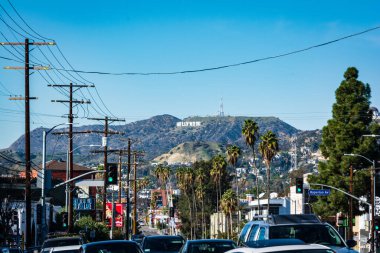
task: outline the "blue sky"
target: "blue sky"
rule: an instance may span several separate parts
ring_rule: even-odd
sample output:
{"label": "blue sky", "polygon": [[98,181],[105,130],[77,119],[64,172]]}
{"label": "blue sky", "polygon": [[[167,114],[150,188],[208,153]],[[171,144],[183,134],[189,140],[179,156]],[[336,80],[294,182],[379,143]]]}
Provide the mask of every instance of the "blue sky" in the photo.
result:
{"label": "blue sky", "polygon": [[[12,4],[27,23],[39,36],[22,22],[9,4],[8,0],[0,1],[0,14],[2,19],[21,35],[12,30],[0,20],[0,41],[23,41],[23,36],[53,38],[74,69],[117,73],[124,72],[167,72],[199,69],[237,63],[285,53],[336,39],[380,25],[380,3],[376,1],[364,1],[359,4],[355,1],[246,1],[242,0],[226,1],[74,1],[34,1],[12,0]],[[300,130],[321,129],[331,117],[331,109],[335,99],[335,90],[343,79],[343,73],[350,65],[359,68],[359,79],[372,86],[372,106],[380,108],[380,29],[362,35],[294,55],[220,70],[176,75],[123,75],[119,76],[90,74],[75,75],[52,70],[31,74],[31,95],[39,98],[31,103],[31,129],[41,126],[49,127],[68,121],[60,116],[68,113],[67,107],[63,104],[49,102],[55,99],[65,99],[64,95],[55,89],[47,87],[48,83],[68,83],[70,78],[74,83],[95,83],[96,89],[83,89],[83,94],[76,92],[74,97],[78,99],[86,98],[92,100],[92,107],[79,109],[77,122],[81,125],[99,123],[87,120],[85,116],[98,117],[111,114],[131,122],[162,114],[170,114],[179,118],[197,115],[202,116],[217,115],[222,97],[225,115],[240,116],[276,116]],[[9,101],[7,95],[24,95],[24,79],[22,71],[6,70],[0,68],[0,148],[6,148],[24,132],[23,102]],[[57,47],[37,47],[30,53],[34,62],[52,63],[59,68],[61,63],[66,70],[70,68],[60,54]],[[14,58],[22,56],[22,48],[0,47],[0,56]],[[20,63],[0,59],[0,66],[16,66]],[[13,23],[12,18],[20,27]]]}

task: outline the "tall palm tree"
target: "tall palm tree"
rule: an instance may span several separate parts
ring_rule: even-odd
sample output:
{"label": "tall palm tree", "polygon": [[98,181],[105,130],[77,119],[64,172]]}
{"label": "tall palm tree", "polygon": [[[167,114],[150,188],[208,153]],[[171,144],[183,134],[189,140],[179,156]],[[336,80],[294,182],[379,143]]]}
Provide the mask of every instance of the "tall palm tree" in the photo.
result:
{"label": "tall palm tree", "polygon": [[269,216],[270,196],[270,167],[272,159],[278,152],[279,151],[278,140],[275,134],[271,131],[267,131],[262,137],[261,135],[261,142],[259,145],[259,150],[265,162],[267,168],[266,172],[267,176],[267,196],[268,198],[267,213]]}
{"label": "tall palm tree", "polygon": [[240,216],[239,203],[240,205],[239,197],[239,193],[238,178],[236,168],[236,164],[240,155],[241,155],[241,150],[238,146],[234,145],[227,147],[227,161],[234,167],[236,174],[236,178],[235,176],[236,182],[236,188],[237,206],[237,215],[238,221],[237,223],[239,226],[240,222]]}
{"label": "tall palm tree", "polygon": [[219,205],[220,199],[222,195],[221,183],[221,179],[222,177],[225,173],[225,169],[227,164],[223,156],[222,155],[218,155],[214,157],[212,161],[212,168],[210,172],[211,175],[213,179],[214,183],[216,183],[217,189],[217,199],[218,217],[217,215],[218,231],[219,229],[219,210],[220,212]]}
{"label": "tall palm tree", "polygon": [[235,193],[234,192],[232,189],[228,189],[223,195],[221,201],[221,206],[223,210],[223,212],[227,215],[229,215],[229,220],[230,228],[227,227],[227,234],[229,240],[230,238],[230,234],[232,238],[233,232],[233,226],[232,213],[235,211],[236,207],[236,202],[237,202]]}
{"label": "tall palm tree", "polygon": [[[191,221],[192,219],[192,214],[191,199],[189,195],[190,186],[191,186],[193,178],[192,174],[192,170],[191,169],[190,171],[188,167],[181,167],[176,170],[176,171],[175,175],[177,179],[177,184],[181,191],[185,195],[188,202],[189,212],[189,220]],[[193,239],[193,223],[194,222],[190,222],[190,238]]]}
{"label": "tall palm tree", "polygon": [[256,196],[258,200],[258,211],[260,215],[260,210],[259,189],[259,183],[258,178],[259,176],[256,161],[255,144],[259,136],[259,128],[256,122],[250,119],[244,120],[244,124],[242,128],[242,133],[245,139],[246,144],[251,147],[252,151],[253,157],[254,172],[256,177]]}
{"label": "tall palm tree", "polygon": [[205,185],[204,187],[206,177],[205,170],[202,168],[198,168],[195,172],[195,178],[196,188],[195,193],[198,200],[200,200],[201,204],[201,221],[202,227],[201,226],[202,233],[201,231],[202,239],[206,238],[206,224],[204,210],[204,205],[205,189]]}

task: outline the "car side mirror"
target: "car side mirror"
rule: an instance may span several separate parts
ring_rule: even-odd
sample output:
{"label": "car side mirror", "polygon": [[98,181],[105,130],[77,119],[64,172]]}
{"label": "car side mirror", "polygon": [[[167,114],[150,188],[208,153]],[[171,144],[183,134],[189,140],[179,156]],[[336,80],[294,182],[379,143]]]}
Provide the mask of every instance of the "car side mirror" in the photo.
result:
{"label": "car side mirror", "polygon": [[350,248],[352,248],[356,246],[357,244],[358,243],[354,240],[350,239],[346,241],[347,246]]}

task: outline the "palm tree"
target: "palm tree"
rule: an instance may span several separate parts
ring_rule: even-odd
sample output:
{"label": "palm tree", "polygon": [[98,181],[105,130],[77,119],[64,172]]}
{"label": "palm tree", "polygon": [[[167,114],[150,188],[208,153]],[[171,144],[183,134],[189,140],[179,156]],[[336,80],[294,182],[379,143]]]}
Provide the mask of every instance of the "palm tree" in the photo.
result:
{"label": "palm tree", "polygon": [[237,214],[238,220],[237,224],[239,225],[240,223],[240,219],[239,200],[239,193],[238,178],[236,168],[236,164],[238,159],[241,154],[241,150],[238,146],[234,145],[227,147],[227,160],[234,168],[236,172],[236,187],[237,205]]}
{"label": "palm tree", "polygon": [[[191,168],[185,167],[181,167],[177,169],[175,174],[177,179],[177,184],[180,189],[184,194],[185,195],[188,202],[189,208],[189,220],[191,221],[192,219],[192,214],[191,199],[188,193],[193,180],[193,177]],[[193,223],[194,222],[190,222],[190,238],[193,239]]]}
{"label": "palm tree", "polygon": [[219,198],[221,198],[222,194],[221,183],[221,179],[223,175],[225,172],[226,165],[227,165],[225,160],[223,156],[222,155],[218,155],[214,157],[212,161],[212,168],[210,172],[211,175],[213,179],[214,183],[216,183],[217,189],[217,205],[218,211],[217,209],[218,214],[217,218],[218,228],[219,231]]}
{"label": "palm tree", "polygon": [[250,119],[244,120],[244,124],[242,128],[242,133],[245,139],[246,144],[251,147],[252,151],[253,157],[254,172],[256,177],[256,193],[258,201],[258,211],[260,215],[259,189],[259,185],[258,176],[259,176],[258,171],[256,164],[255,145],[256,142],[259,136],[259,128],[256,122]]}
{"label": "palm tree", "polygon": [[196,188],[195,192],[197,199],[199,199],[201,203],[201,215],[202,233],[201,231],[202,238],[203,240],[206,236],[206,233],[205,235],[206,229],[205,219],[204,210],[204,205],[205,189],[205,185],[204,187],[206,175],[204,169],[202,168],[198,168],[195,173],[196,176],[195,177]]}
{"label": "palm tree", "polygon": [[228,189],[223,195],[221,201],[221,206],[223,210],[223,212],[227,215],[229,215],[229,217],[230,231],[227,226],[227,234],[229,240],[230,238],[230,234],[232,238],[233,232],[233,225],[232,214],[234,210],[235,212],[236,206],[236,202],[237,202],[235,193],[234,192],[232,189]]}
{"label": "palm tree", "polygon": [[261,135],[261,142],[259,145],[259,150],[265,162],[267,168],[266,172],[267,176],[267,194],[268,200],[267,213],[269,216],[269,210],[270,202],[269,204],[270,198],[270,167],[272,159],[278,152],[279,150],[278,144],[278,140],[275,134],[271,131],[267,131],[262,137]]}

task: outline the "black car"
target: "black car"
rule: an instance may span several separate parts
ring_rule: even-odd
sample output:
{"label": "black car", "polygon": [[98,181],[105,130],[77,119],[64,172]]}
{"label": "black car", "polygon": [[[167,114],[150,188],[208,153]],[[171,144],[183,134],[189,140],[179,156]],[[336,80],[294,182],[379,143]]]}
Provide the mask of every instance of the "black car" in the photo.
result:
{"label": "black car", "polygon": [[187,240],[186,242],[180,251],[180,253],[223,253],[229,250],[234,249],[237,247],[237,246],[234,241],[225,239],[201,239],[197,240]]}
{"label": "black car", "polygon": [[181,236],[171,235],[159,235],[155,236],[145,236],[141,244],[142,248],[145,253],[178,253],[181,248],[185,242],[185,241]]}
{"label": "black car", "polygon": [[82,245],[81,249],[81,253],[135,253],[143,253],[140,247],[137,243],[133,241],[121,240],[106,240],[108,241],[103,241],[93,242],[85,244]]}
{"label": "black car", "polygon": [[56,237],[58,238],[53,238],[45,240],[41,248],[41,253],[46,253],[50,252],[51,248],[58,247],[67,246],[78,245],[82,245],[83,243],[83,239],[80,237]]}

